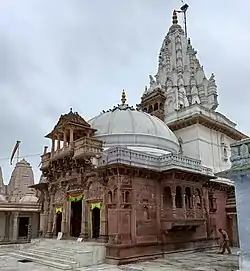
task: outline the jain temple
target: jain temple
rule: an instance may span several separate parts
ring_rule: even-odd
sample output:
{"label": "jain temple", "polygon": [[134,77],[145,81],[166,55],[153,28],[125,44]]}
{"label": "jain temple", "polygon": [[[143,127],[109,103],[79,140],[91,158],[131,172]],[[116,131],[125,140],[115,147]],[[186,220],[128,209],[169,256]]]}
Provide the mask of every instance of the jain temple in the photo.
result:
{"label": "jain temple", "polygon": [[[46,238],[54,238],[61,232],[63,239],[81,238],[85,242],[92,241],[106,243],[105,261],[119,264],[130,262],[140,259],[161,257],[165,251],[202,248],[216,245],[218,241],[218,229],[223,228],[228,232],[232,246],[239,246],[234,182],[219,174],[231,168],[231,144],[248,137],[236,129],[236,124],[218,111],[218,92],[214,73],[207,77],[197,57],[197,52],[193,47],[190,39],[186,38],[183,28],[179,25],[176,12],[174,12],[171,25],[160,49],[157,74],[150,77],[149,86],[145,88],[139,103],[135,106],[129,105],[129,98],[123,90],[120,103],[88,121],[71,109],[69,113],[61,115],[54,127],[46,136],[51,147],[44,147],[41,164],[42,176],[38,184],[30,184],[28,189],[35,189],[39,195],[40,227],[40,235]],[[27,207],[35,197],[27,194],[17,202],[24,201]],[[15,209],[16,225],[21,221],[22,214]],[[7,201],[2,195],[0,206],[15,204]],[[8,210],[1,207],[0,212],[7,214]]]}

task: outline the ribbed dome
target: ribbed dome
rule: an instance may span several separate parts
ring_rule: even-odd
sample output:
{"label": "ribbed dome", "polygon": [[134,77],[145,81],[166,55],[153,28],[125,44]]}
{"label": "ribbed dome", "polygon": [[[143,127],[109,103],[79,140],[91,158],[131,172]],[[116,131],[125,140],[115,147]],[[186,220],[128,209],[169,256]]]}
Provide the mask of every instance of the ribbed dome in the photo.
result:
{"label": "ribbed dome", "polygon": [[104,147],[108,148],[119,145],[124,147],[124,146],[143,151],[160,153],[169,152],[177,153],[179,149],[178,139],[165,123],[156,117],[141,111],[136,110],[126,104],[116,106],[111,110],[109,110],[90,120],[89,122],[92,127],[98,131],[94,134],[96,138],[104,141],[105,143]]}
{"label": "ribbed dome", "polygon": [[20,202],[21,203],[36,203],[38,202],[38,198],[36,196],[29,194],[24,196],[20,199],[19,203]]}

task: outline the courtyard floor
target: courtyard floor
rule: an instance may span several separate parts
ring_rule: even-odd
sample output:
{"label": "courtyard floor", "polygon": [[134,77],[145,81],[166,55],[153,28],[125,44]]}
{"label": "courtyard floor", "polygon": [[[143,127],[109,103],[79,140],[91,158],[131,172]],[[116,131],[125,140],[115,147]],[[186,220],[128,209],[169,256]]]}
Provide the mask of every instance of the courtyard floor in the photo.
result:
{"label": "courtyard floor", "polygon": [[[77,269],[79,271],[97,271],[101,270],[118,271],[124,270],[125,271],[153,271],[151,270],[160,271],[195,271],[234,271],[238,270],[238,259],[237,250],[233,249],[233,255],[223,255],[217,254],[218,250],[213,250],[201,252],[183,252],[171,254],[167,254],[166,259],[159,259],[151,261],[125,265],[123,266],[115,266],[104,264],[97,266],[88,267]],[[44,266],[31,262],[26,263],[22,263],[18,262],[18,259],[11,257],[7,255],[0,255],[0,271],[58,271],[60,270],[50,267]]]}

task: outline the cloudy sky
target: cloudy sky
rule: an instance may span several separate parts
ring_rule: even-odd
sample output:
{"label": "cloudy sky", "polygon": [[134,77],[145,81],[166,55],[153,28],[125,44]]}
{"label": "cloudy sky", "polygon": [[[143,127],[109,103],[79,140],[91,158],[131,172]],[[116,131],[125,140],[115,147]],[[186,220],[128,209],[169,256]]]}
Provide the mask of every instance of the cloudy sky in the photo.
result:
{"label": "cloudy sky", "polygon": [[[107,109],[120,102],[120,94],[123,87],[127,92],[129,103],[134,104],[138,103],[145,86],[148,82],[148,75],[156,72],[159,50],[164,37],[170,26],[172,10],[180,6],[181,0],[104,0],[9,0],[0,2],[0,164],[3,169],[5,182],[8,182],[12,167],[8,164],[10,155],[16,140],[22,140],[20,151],[33,166],[37,181],[39,177],[38,165],[43,146],[49,142],[43,136],[51,130],[61,113],[67,113],[71,107],[87,119],[96,115],[103,109]],[[214,0],[206,1],[189,0],[188,23],[188,30],[193,45],[198,51],[198,56],[208,75],[213,71],[216,76],[219,94],[220,111],[236,122],[242,131],[250,134],[249,112],[250,90],[249,92],[250,58],[249,50],[250,44],[249,32],[250,20],[248,13],[250,2],[245,0],[237,1]]]}

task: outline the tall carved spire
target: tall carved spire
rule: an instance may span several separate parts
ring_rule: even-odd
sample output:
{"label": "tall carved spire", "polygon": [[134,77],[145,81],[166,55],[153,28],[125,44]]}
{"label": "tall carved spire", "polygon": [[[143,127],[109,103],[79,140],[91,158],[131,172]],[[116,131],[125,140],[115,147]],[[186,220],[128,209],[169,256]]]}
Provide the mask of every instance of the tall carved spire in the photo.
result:
{"label": "tall carved spire", "polygon": [[193,104],[200,104],[209,109],[215,110],[218,106],[217,95],[217,89],[214,76],[207,80],[204,70],[197,57],[197,52],[192,46],[190,38],[187,38],[183,29],[178,23],[178,11],[174,10],[172,17],[172,23],[162,45],[159,56],[158,71],[154,77],[150,75],[150,87],[144,92],[143,96],[157,90],[159,85],[164,93],[165,93],[166,99],[165,113],[170,113],[185,107],[191,106]]}

